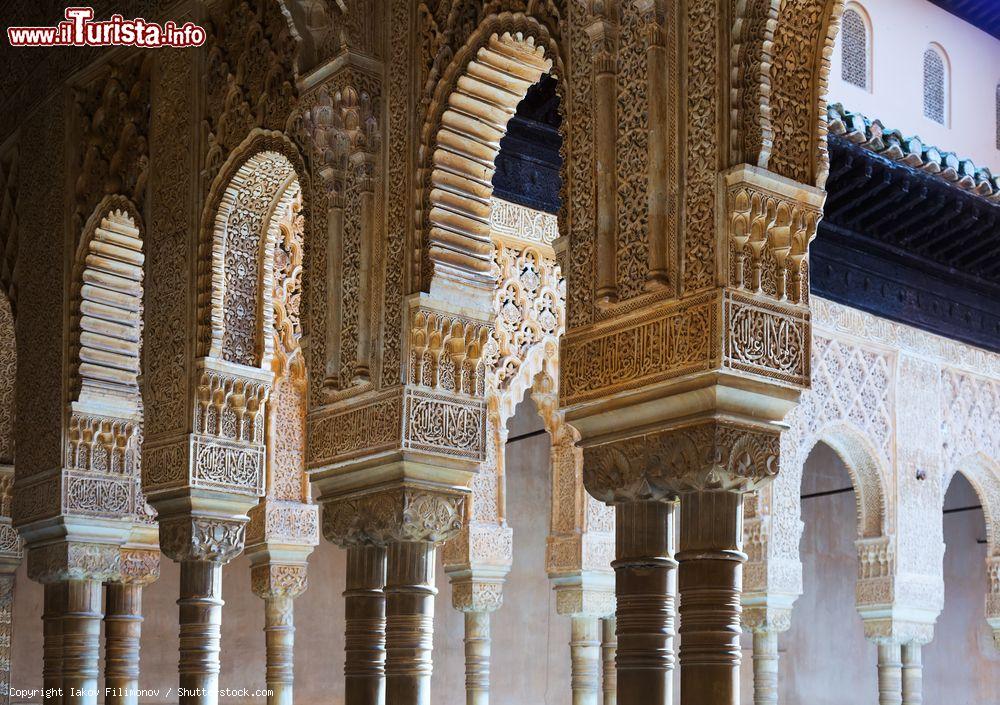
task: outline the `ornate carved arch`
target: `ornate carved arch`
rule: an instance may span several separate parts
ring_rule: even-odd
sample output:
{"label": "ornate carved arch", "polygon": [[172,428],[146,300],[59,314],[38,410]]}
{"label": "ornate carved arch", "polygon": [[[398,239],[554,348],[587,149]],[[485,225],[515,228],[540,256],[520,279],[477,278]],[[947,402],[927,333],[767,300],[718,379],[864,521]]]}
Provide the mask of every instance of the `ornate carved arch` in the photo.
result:
{"label": "ornate carved arch", "polygon": [[800,456],[804,460],[816,444],[822,442],[829,446],[845,464],[855,491],[859,539],[875,538],[888,535],[890,527],[889,505],[884,480],[887,474],[882,468],[875,448],[862,432],[849,423],[838,423],[823,429],[808,446],[808,450]]}
{"label": "ornate carved arch", "polygon": [[490,201],[495,160],[506,125],[530,87],[558,63],[558,50],[546,27],[530,16],[505,13],[484,19],[445,71],[432,100],[423,129],[419,159],[421,258],[422,289],[429,290],[433,278],[439,287],[446,284],[437,277],[470,284],[486,292],[492,290],[490,226]]}
{"label": "ornate carved arch", "polygon": [[[987,591],[985,599],[985,618],[993,631],[995,645],[1000,649],[1000,523],[1000,462],[980,452],[976,452],[962,458],[958,463],[955,471],[962,473],[973,487],[980,501],[986,526],[987,554],[986,558],[987,580]],[[955,472],[946,473],[945,490],[954,476]]]}
{"label": "ornate carved arch", "polygon": [[825,185],[829,167],[827,146],[826,101],[831,57],[845,0],[781,0],[771,35],[770,11],[757,38],[746,40],[761,48],[759,65],[764,68],[761,79],[761,94],[770,96],[767,101],[761,101],[759,109],[745,100],[736,109],[745,111],[743,125],[759,119],[762,125],[769,126],[774,141],[769,155],[763,148],[756,162],[774,172],[802,183],[814,184],[821,188]]}
{"label": "ornate carved arch", "polygon": [[[955,471],[947,474],[944,489],[949,485],[955,474],[961,473],[973,487],[981,503],[986,527],[988,559],[993,558],[1000,560],[1000,502],[1000,463],[982,453],[977,452],[966,456],[958,462]],[[997,593],[1000,593],[1000,585],[998,585]]]}
{"label": "ornate carved arch", "polygon": [[225,162],[211,188],[202,224],[199,251],[198,294],[198,356],[214,358],[267,370],[273,353],[272,325],[273,253],[279,233],[279,217],[287,211],[302,189],[305,169],[297,149],[283,133],[258,129],[253,131]]}
{"label": "ornate carved arch", "polygon": [[86,223],[75,257],[71,293],[70,346],[71,393],[74,402],[119,405],[123,416],[139,413],[140,395],[137,378],[140,370],[144,258],[141,217],[135,205],[123,196],[114,195],[103,198]]}

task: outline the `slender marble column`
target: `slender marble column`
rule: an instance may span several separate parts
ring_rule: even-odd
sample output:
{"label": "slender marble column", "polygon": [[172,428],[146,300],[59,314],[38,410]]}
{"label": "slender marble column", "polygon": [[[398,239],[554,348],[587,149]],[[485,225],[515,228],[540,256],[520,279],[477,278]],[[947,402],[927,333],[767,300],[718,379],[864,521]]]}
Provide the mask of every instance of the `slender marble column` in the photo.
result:
{"label": "slender marble column", "polygon": [[602,644],[603,666],[603,705],[617,705],[617,675],[615,663],[617,647],[616,622],[615,616],[611,616],[602,620]]}
{"label": "slender marble column", "polygon": [[60,692],[62,687],[62,616],[65,609],[66,592],[64,583],[57,582],[44,584],[43,633],[43,687],[46,694],[42,701],[48,705],[61,705],[62,699]]}
{"label": "slender marble column", "polygon": [[434,586],[436,549],[431,541],[392,541],[387,546],[386,611],[386,701],[388,705],[430,705],[432,662],[434,598],[437,592]]}
{"label": "slender marble column", "polygon": [[900,644],[890,641],[878,643],[878,675],[879,705],[900,705],[902,701],[902,669]]}
{"label": "slender marble column", "polygon": [[63,704],[68,705],[94,705],[98,702],[97,691],[99,672],[99,657],[103,591],[102,580],[66,580],[65,585],[65,608],[62,621],[62,672]]}
{"label": "slender marble column", "polygon": [[384,587],[386,579],[386,551],[384,547],[358,544],[347,548],[347,585],[344,593],[345,613],[345,693],[347,705],[383,705],[385,698],[386,612]]}
{"label": "slender marble column", "polygon": [[669,534],[673,531],[673,503],[650,501],[637,501],[616,504],[616,559],[613,564],[616,573],[617,627],[618,642],[616,660],[618,701],[620,705],[664,705],[670,702],[672,673],[674,661],[672,642],[674,632],[673,615],[672,573],[677,566],[670,554]]}
{"label": "slender marble column", "polygon": [[733,491],[688,492],[681,497],[680,551],[677,555],[679,566],[681,688],[685,705],[740,705],[739,692],[742,564],[747,558],[741,550],[742,528],[742,494]]}
{"label": "slender marble column", "polygon": [[489,705],[490,693],[490,660],[491,656],[490,611],[468,611],[464,613],[465,629],[466,699],[467,705]]}
{"label": "slender marble column", "polygon": [[911,642],[902,646],[902,705],[921,705],[923,701],[922,696],[922,667],[921,644],[917,642]]}
{"label": "slender marble column", "polygon": [[265,599],[266,684],[271,693],[268,697],[268,705],[293,705],[294,665],[294,597],[286,594],[274,594]]}
{"label": "slender marble column", "polygon": [[779,673],[778,656],[778,632],[771,629],[759,629],[753,631],[753,663],[754,685],[754,705],[776,705],[778,701],[778,677]]}
{"label": "slender marble column", "polygon": [[179,622],[180,626],[179,701],[182,705],[216,705],[218,698],[219,660],[223,601],[221,595],[222,561],[188,559],[181,561],[180,574]]}
{"label": "slender marble column", "polygon": [[107,584],[105,627],[105,671],[106,705],[136,705],[138,701],[140,641],[142,621],[142,584],[113,582]]}
{"label": "slender marble column", "polygon": [[614,303],[618,301],[616,256],[617,240],[617,206],[616,153],[617,121],[616,115],[617,97],[617,26],[613,3],[608,3],[604,14],[593,22],[587,29],[594,52],[594,104],[596,180],[597,299],[603,303]]}
{"label": "slender marble column", "polygon": [[573,705],[599,705],[601,692],[600,681],[600,660],[601,656],[600,621],[597,617],[573,616],[571,624],[571,681]]}

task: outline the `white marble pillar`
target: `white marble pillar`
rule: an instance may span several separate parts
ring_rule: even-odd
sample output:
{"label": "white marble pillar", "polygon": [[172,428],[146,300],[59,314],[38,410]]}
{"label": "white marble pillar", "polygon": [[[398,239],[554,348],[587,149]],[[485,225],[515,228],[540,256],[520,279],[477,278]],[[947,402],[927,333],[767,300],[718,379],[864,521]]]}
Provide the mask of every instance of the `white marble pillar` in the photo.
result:
{"label": "white marble pillar", "polygon": [[900,645],[892,639],[878,642],[878,677],[879,705],[902,705],[902,669]]}
{"label": "white marble pillar", "polygon": [[616,619],[613,615],[602,620],[602,645],[603,667],[602,679],[603,693],[603,705],[617,705],[617,689],[616,654],[617,648]]}
{"label": "white marble pillar", "polygon": [[903,645],[901,653],[902,671],[902,705],[921,705],[923,701],[922,696],[922,663],[921,644],[917,642],[910,642]]}

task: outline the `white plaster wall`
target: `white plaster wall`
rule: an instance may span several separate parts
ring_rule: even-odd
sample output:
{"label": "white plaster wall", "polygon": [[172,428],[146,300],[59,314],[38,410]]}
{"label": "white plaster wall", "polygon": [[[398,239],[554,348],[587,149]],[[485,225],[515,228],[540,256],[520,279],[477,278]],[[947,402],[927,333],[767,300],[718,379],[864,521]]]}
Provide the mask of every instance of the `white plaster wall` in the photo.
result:
{"label": "white plaster wall", "polygon": [[[841,80],[841,47],[839,37],[832,58],[829,103],[841,102],[850,110],[863,113],[871,119],[880,119],[886,127],[900,129],[905,136],[919,135],[924,142],[972,159],[977,165],[989,167],[996,175],[1000,170],[1000,154],[996,142],[996,88],[1000,81],[1000,41],[925,0],[863,0],[859,2],[849,1],[848,6],[860,6],[870,18],[872,54],[870,92]],[[932,42],[944,48],[950,70],[949,121],[943,126],[923,116],[923,53]]]}

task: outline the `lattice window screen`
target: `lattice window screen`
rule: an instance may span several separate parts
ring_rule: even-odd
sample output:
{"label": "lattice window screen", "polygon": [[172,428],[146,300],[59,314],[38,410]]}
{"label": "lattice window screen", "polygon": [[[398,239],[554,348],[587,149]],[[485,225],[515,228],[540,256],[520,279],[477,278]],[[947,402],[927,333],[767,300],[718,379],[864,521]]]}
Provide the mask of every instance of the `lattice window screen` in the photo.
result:
{"label": "lattice window screen", "polygon": [[936,50],[929,48],[924,52],[923,65],[924,115],[938,123],[945,124],[945,70],[943,58]]}
{"label": "lattice window screen", "polygon": [[849,9],[844,12],[842,20],[842,59],[841,76],[843,81],[868,90],[868,53],[867,28],[860,14],[856,10]]}

